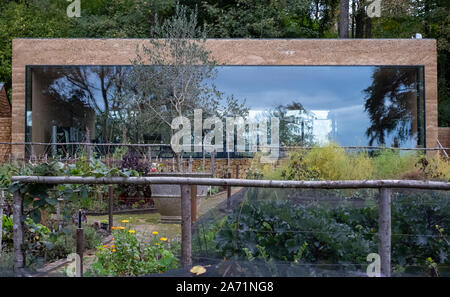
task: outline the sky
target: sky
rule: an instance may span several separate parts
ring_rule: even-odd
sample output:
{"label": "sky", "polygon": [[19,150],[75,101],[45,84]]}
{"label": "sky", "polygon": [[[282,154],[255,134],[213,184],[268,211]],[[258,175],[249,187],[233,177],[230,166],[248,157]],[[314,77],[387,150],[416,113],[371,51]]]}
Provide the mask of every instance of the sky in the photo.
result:
{"label": "sky", "polygon": [[[370,124],[368,115],[364,109],[365,95],[363,91],[372,84],[372,74],[376,67],[370,66],[219,66],[218,75],[215,83],[218,89],[226,94],[233,95],[239,99],[245,100],[251,110],[268,110],[280,104],[284,105],[295,101],[301,103],[306,110],[319,114],[327,114],[329,119],[334,116],[336,123],[336,141],[341,145],[368,145],[368,140],[364,133]],[[320,143],[325,138],[331,130],[331,119],[328,123],[322,120],[316,123],[314,133]],[[412,139],[409,143],[404,145],[416,147],[416,140]],[[388,141],[394,141],[392,136]]]}

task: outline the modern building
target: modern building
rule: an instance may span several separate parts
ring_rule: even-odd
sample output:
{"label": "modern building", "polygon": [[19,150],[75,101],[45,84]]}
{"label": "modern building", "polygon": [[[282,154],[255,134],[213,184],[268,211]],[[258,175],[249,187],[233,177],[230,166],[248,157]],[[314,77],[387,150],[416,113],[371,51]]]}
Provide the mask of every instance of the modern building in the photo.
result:
{"label": "modern building", "polygon": [[[311,118],[303,129],[297,124],[280,125],[280,143],[295,128],[298,134],[314,131],[308,136],[316,143],[332,141],[342,145],[361,145],[415,147],[436,147],[438,136],[437,109],[437,60],[436,41],[430,39],[209,39],[205,44],[218,64],[214,83],[224,98],[232,96],[245,104],[248,111],[263,110],[272,115],[281,115],[281,111],[289,110],[289,117],[302,114]],[[149,41],[142,39],[13,39],[12,125],[11,138],[13,142],[74,142],[86,140],[86,130],[92,142],[121,142],[124,135],[135,142],[156,143],[167,142],[170,131],[157,116],[136,111],[146,102],[151,102],[153,94],[141,94],[134,79],[132,61],[136,56],[136,47]],[[26,146],[14,145],[11,153],[19,157],[26,155]],[[50,152],[43,146],[36,154]],[[196,108],[210,108],[205,104]],[[156,71],[155,65],[148,68]],[[303,106],[301,110],[294,106]]]}

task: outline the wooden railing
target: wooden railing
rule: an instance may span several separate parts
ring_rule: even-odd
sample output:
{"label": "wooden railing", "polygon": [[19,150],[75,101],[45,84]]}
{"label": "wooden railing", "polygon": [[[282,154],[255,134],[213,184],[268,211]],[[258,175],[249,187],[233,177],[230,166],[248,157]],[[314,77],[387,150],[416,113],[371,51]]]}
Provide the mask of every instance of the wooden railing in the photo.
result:
{"label": "wooden railing", "polygon": [[[184,268],[192,265],[191,201],[191,186],[200,185],[275,188],[298,188],[321,189],[353,189],[366,188],[379,189],[379,240],[378,251],[381,262],[381,275],[386,276],[391,276],[391,189],[407,189],[450,190],[450,182],[406,180],[354,180],[332,181],[293,181],[228,179],[201,177],[157,176],[143,177],[101,177],[55,176],[12,176],[12,182],[52,184],[177,184],[181,186],[182,234],[181,263]],[[24,242],[23,231],[23,198],[24,194],[18,191],[14,193],[13,223],[14,239],[14,269],[19,273],[24,269],[25,261],[22,246]]]}

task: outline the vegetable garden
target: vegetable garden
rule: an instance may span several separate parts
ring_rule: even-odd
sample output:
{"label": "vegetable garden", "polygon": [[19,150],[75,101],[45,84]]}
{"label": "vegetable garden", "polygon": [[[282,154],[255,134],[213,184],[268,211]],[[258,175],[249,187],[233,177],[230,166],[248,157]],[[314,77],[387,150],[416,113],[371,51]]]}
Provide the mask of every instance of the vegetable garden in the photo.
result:
{"label": "vegetable garden", "polygon": [[[275,276],[366,275],[367,254],[379,252],[382,226],[379,220],[382,197],[378,188],[390,188],[389,266],[393,276],[417,275],[444,276],[449,274],[449,237],[446,232],[450,228],[449,180],[449,162],[439,156],[414,153],[403,154],[392,151],[350,153],[336,146],[308,150],[298,150],[291,153],[275,167],[261,164],[257,155],[247,173],[247,180],[182,177],[165,177],[160,165],[153,173],[151,162],[130,153],[123,154],[122,161],[114,165],[94,156],[81,156],[69,163],[51,159],[46,162],[6,163],[1,168],[1,181],[6,200],[3,210],[1,274],[14,275],[14,200],[11,194],[19,193],[23,200],[23,241],[24,267],[31,276],[50,263],[65,258],[76,250],[76,215],[78,210],[107,209],[110,184],[114,184],[115,206],[120,205],[119,193],[139,193],[134,197],[145,197],[145,188],[152,184],[209,184],[224,189],[233,186],[234,192],[227,204],[226,195],[214,194],[212,189],[203,206],[214,205],[199,211],[199,218],[191,225],[190,203],[188,216],[184,210],[183,219],[189,216],[189,224],[183,221],[180,229],[170,232],[156,220],[149,230],[139,230],[135,221],[125,219],[115,220],[110,233],[83,216],[84,251],[93,250],[91,261],[85,268],[85,276],[129,276],[158,274],[175,275],[190,274],[189,269],[193,264],[206,267],[205,275],[228,276]],[[86,182],[69,181],[71,176],[90,181]],[[367,179],[390,179],[372,184]],[[191,250],[186,252],[186,232]],[[149,205],[139,204],[130,208],[139,209]],[[142,214],[143,219],[157,214]],[[51,183],[43,182],[45,178],[54,179]],[[129,180],[140,181],[135,183],[123,182]],[[13,176],[23,176],[14,181]],[[43,177],[39,181],[32,176]]]}

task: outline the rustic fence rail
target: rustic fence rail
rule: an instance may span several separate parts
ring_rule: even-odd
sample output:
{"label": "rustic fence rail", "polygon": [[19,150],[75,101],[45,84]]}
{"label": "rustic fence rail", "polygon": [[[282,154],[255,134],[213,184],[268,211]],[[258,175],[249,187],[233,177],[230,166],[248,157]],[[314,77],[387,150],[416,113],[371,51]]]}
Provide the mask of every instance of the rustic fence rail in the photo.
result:
{"label": "rustic fence rail", "polygon": [[[228,179],[201,177],[176,177],[165,176],[141,177],[99,177],[53,176],[12,176],[12,182],[51,184],[179,184],[181,188],[182,226],[182,240],[181,263],[184,268],[192,265],[191,200],[191,186],[200,185],[275,188],[300,188],[323,189],[349,189],[366,188],[379,189],[380,194],[379,205],[379,240],[378,251],[381,262],[381,274],[385,276],[391,276],[391,193],[392,189],[408,188],[409,189],[450,190],[450,182],[403,180],[354,180],[332,181],[292,181]],[[14,269],[20,274],[25,265],[23,246],[24,241],[22,220],[23,212],[23,194],[18,191],[14,193],[14,206],[13,210],[14,220]]]}

